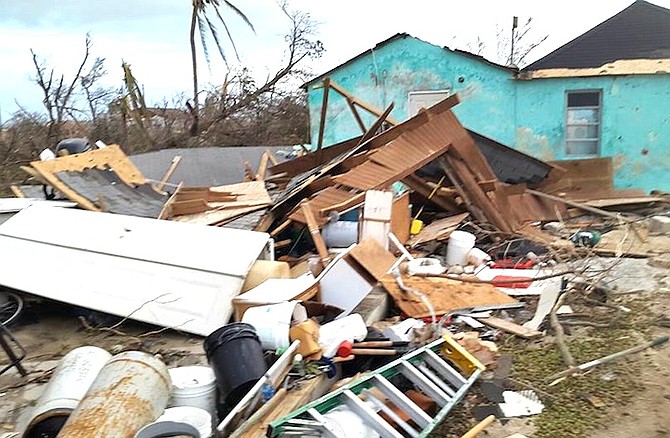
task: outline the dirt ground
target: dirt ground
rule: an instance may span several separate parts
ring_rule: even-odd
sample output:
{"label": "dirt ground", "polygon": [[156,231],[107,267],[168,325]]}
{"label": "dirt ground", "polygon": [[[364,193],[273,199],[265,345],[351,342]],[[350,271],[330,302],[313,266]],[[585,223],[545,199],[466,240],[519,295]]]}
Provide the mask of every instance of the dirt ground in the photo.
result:
{"label": "dirt ground", "polygon": [[[65,305],[42,301],[30,303],[18,323],[11,328],[14,335],[28,353],[23,363],[30,375],[21,378],[14,368],[0,376],[0,438],[15,436],[13,432],[20,430],[43,389],[50,372],[64,354],[78,346],[95,345],[116,353],[127,350],[138,349],[160,355],[169,366],[206,363],[202,343],[202,338],[172,331],[162,331],[155,327],[128,321],[113,330],[104,330],[88,327]],[[621,404],[610,403],[599,409],[598,427],[585,434],[545,434],[540,436],[610,438],[638,437],[645,438],[664,438],[670,436],[670,345],[663,348],[649,350],[626,359],[621,367],[606,365],[597,372],[630,382],[630,394]],[[647,340],[670,334],[670,327],[647,323],[664,316],[670,318],[670,277],[668,269],[650,267],[646,259],[622,259],[609,275],[609,286],[615,288],[617,295],[614,300],[617,304],[644,303],[643,309],[645,326],[642,337]],[[480,436],[491,438],[504,438],[518,432],[529,437],[538,436],[535,421],[539,421],[540,416],[501,422],[497,421]],[[3,354],[0,358],[0,368],[7,362]],[[542,341],[551,344],[551,336]],[[592,357],[587,350],[584,357]],[[433,436],[445,436],[440,432]]]}

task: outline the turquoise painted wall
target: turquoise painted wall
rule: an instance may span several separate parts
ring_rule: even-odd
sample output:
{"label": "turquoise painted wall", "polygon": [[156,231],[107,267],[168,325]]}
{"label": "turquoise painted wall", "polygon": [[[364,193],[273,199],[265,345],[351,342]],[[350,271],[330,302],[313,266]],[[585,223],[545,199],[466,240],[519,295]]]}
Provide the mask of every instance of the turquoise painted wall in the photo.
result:
{"label": "turquoise painted wall", "polygon": [[576,157],[566,156],[564,142],[565,108],[565,95],[567,91],[580,90],[602,90],[602,112],[600,157],[613,157],[616,188],[639,188],[648,191],[655,189],[670,191],[670,75],[659,75],[614,76],[604,77],[541,79],[527,81],[517,80],[516,135],[514,145],[520,150],[544,160],[558,160]]}
{"label": "turquoise painted wall", "polygon": [[[395,107],[391,116],[400,121],[408,119],[408,96],[410,91],[421,91],[449,89],[459,94],[461,102],[454,110],[461,123],[469,129],[544,160],[558,160],[575,157],[566,157],[564,144],[565,110],[565,93],[569,90],[602,90],[602,118],[600,156],[613,156],[615,172],[615,187],[670,191],[670,75],[652,75],[516,80],[512,72],[467,55],[436,46],[410,36],[403,36],[392,40],[368,54],[339,67],[329,74],[332,80],[361,100],[383,109],[394,101]],[[360,135],[360,130],[344,98],[330,91],[324,145],[329,145]],[[308,103],[310,112],[312,145],[316,146],[323,95],[320,80],[308,85]],[[376,118],[359,109],[368,127]]]}
{"label": "turquoise painted wall", "polygon": [[[396,121],[408,119],[408,92],[450,89],[458,93],[461,102],[455,109],[455,113],[466,127],[503,143],[510,144],[514,139],[515,134],[513,122],[515,80],[511,71],[485,63],[480,60],[423,41],[410,36],[396,38],[371,53],[338,68],[329,75],[332,80],[358,98],[383,110],[392,102],[396,105],[391,115]],[[323,145],[333,144],[361,134],[360,130],[344,98],[331,91],[329,95],[329,101]],[[323,95],[320,81],[308,85],[308,101],[310,112],[312,144],[316,146]],[[367,126],[371,125],[376,118],[359,109]]]}

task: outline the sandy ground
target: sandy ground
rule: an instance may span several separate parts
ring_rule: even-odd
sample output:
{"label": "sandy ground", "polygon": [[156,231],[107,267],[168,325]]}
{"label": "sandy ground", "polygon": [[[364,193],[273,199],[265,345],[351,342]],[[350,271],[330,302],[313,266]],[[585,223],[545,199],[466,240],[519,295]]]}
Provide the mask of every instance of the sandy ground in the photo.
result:
{"label": "sandy ground", "polygon": [[[202,345],[202,338],[172,331],[148,334],[158,328],[133,322],[126,322],[115,331],[86,328],[67,306],[45,301],[31,303],[18,323],[10,329],[28,353],[23,363],[29,373],[28,377],[20,377],[14,368],[0,376],[0,438],[20,429],[30,414],[30,409],[42,393],[49,372],[63,355],[72,349],[84,345],[95,345],[116,353],[126,350],[139,349],[160,355],[169,366],[206,363]],[[609,410],[607,426],[587,435],[594,438],[625,438],[632,437],[649,438],[670,436],[670,347],[655,350],[648,350],[628,360],[634,361],[636,372],[635,380],[638,385],[631,403]],[[628,259],[613,270],[612,278],[618,293],[645,298],[654,314],[670,316],[670,280],[667,269],[651,268],[645,259]],[[514,419],[505,423],[496,422],[481,436],[489,438],[504,438],[518,432],[532,438],[533,428],[532,419]],[[651,331],[654,336],[670,335],[670,328],[656,327]],[[6,358],[0,352],[0,369],[6,362]]]}

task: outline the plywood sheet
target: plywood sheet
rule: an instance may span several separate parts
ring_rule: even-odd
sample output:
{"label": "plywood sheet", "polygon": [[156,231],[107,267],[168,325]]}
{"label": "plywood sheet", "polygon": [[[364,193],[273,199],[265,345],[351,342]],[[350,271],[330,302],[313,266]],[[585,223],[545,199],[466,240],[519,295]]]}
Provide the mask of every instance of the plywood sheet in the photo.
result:
{"label": "plywood sheet", "polygon": [[[327,222],[328,218],[316,213],[322,210],[331,208],[336,205],[341,204],[357,196],[357,193],[346,190],[333,187],[328,187],[310,199],[310,205],[315,214],[315,218],[320,227],[322,226]],[[307,223],[304,215],[301,209],[297,208],[289,217],[292,221],[304,224]]]}
{"label": "plywood sheet", "polygon": [[[441,277],[404,277],[403,281],[406,286],[425,294],[435,309],[436,314],[441,315],[453,310],[481,306],[518,303],[516,300],[489,284],[466,283]],[[393,276],[387,275],[380,282],[393,298],[397,306],[409,317],[418,318],[430,317],[430,313],[419,297],[401,290]]]}
{"label": "plywood sheet", "polygon": [[416,235],[410,239],[410,245],[414,247],[422,243],[429,242],[435,240],[446,240],[450,235],[470,214],[466,212],[434,221],[425,227]]}
{"label": "plywood sheet", "polygon": [[411,215],[410,206],[409,193],[405,193],[399,197],[398,197],[393,200],[391,216],[391,231],[398,239],[401,243],[406,244],[410,237]]}
{"label": "plywood sheet", "polygon": [[396,261],[396,259],[390,252],[385,250],[375,239],[365,239],[353,248],[349,253],[350,257],[352,258],[377,280],[381,279]]}

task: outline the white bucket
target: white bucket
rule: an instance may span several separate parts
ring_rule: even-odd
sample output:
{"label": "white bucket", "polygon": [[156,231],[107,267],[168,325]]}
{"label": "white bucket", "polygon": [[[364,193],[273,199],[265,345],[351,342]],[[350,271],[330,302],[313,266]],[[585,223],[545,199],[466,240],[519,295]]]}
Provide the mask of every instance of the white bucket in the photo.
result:
{"label": "white bucket", "polygon": [[473,234],[458,230],[451,233],[447,247],[446,261],[448,266],[452,266],[456,265],[465,266],[467,265],[467,254],[474,246],[476,238]]}
{"label": "white bucket", "polygon": [[217,401],[216,388],[216,379],[213,370],[208,366],[185,366],[170,369],[168,370],[172,383],[172,393],[168,406],[172,407],[189,406],[203,409],[210,413],[213,419],[216,418],[216,405]]}
{"label": "white bucket", "polygon": [[346,221],[338,221],[329,223],[322,228],[322,236],[327,247],[346,248],[358,241],[358,222]]}
{"label": "white bucket", "polygon": [[290,344],[289,331],[292,323],[298,323],[307,319],[307,314],[305,308],[297,301],[286,301],[281,303],[263,306],[253,307],[246,310],[242,318],[242,323],[247,323],[253,326],[261,342],[263,349],[268,350],[276,350],[282,348],[288,348]]}
{"label": "white bucket", "polygon": [[166,409],[164,413],[155,422],[171,421],[190,424],[197,429],[200,434],[201,438],[208,438],[212,436],[212,419],[210,414],[205,410],[196,407],[188,406],[180,406]]}

